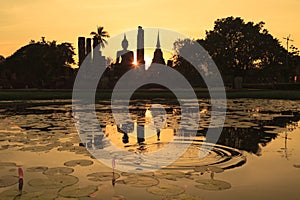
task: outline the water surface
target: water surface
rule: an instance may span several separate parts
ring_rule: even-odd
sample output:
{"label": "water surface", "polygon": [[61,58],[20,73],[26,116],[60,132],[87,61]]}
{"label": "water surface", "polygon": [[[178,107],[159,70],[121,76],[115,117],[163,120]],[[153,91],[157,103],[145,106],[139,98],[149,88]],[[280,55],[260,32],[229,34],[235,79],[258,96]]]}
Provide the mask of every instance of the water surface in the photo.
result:
{"label": "water surface", "polygon": [[[120,149],[141,155],[161,150],[178,134],[188,134],[194,126],[198,127],[197,134],[188,150],[175,162],[159,171],[137,174],[115,171],[96,160],[86,149],[104,148],[97,142],[97,138],[91,134],[85,143],[81,141],[74,125],[76,120],[71,112],[71,102],[59,100],[48,101],[8,102],[1,102],[0,113],[0,199],[156,199],[290,199],[300,199],[299,183],[300,179],[300,131],[299,127],[300,113],[300,101],[245,99],[228,100],[227,113],[223,130],[218,142],[205,158],[199,158],[199,153],[204,142],[206,134],[208,128],[217,129],[221,127],[210,126],[210,103],[206,100],[199,100],[200,112],[201,119],[199,124],[183,124],[185,131],[180,133],[178,129],[180,118],[180,107],[177,102],[160,100],[156,101],[165,108],[165,123],[160,127],[158,136],[157,129],[154,123],[154,113],[150,110],[153,103],[145,100],[135,100],[131,102],[130,109],[131,117],[126,124],[116,124],[110,110],[109,101],[98,101],[96,107],[99,122],[108,139]],[[138,138],[137,125],[142,125],[144,129],[144,138]],[[24,177],[21,182],[18,177],[18,168],[23,168]],[[139,163],[137,159],[131,162]]]}

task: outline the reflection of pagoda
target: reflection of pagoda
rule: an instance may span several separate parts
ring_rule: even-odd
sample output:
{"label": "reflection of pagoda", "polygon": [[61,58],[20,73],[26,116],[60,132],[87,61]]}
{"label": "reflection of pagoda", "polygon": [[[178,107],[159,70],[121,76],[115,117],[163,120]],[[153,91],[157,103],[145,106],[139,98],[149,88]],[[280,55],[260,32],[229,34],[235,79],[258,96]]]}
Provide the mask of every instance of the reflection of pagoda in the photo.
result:
{"label": "reflection of pagoda", "polygon": [[154,52],[154,57],[153,55],[152,63],[156,63],[165,65],[165,61],[163,57],[163,53],[160,47],[160,43],[159,32],[158,33],[157,39],[156,50]]}

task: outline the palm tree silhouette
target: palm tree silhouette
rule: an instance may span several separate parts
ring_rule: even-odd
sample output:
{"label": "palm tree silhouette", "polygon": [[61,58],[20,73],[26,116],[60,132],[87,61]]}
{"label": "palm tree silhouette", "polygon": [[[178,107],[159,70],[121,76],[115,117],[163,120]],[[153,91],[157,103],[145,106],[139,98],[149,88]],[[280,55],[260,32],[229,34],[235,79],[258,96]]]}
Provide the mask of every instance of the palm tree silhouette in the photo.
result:
{"label": "palm tree silhouette", "polygon": [[[105,45],[107,45],[107,40],[104,38],[108,38],[110,37],[107,31],[103,30],[105,28],[101,26],[99,26],[101,27],[97,26],[97,32],[94,32],[94,31],[89,34],[93,35],[94,44],[94,48],[99,44],[100,44],[100,48],[105,48]],[[95,41],[97,42],[95,45]]]}

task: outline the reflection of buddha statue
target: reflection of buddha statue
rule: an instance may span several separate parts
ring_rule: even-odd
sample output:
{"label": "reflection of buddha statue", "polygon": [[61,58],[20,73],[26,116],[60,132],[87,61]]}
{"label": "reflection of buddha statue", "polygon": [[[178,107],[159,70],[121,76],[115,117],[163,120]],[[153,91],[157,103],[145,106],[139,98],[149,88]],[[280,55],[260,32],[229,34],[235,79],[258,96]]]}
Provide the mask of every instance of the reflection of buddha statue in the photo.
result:
{"label": "reflection of buddha statue", "polygon": [[[132,65],[132,64],[134,60],[134,55],[132,51],[127,50],[128,46],[128,39],[127,41],[126,36],[124,33],[124,38],[122,42],[122,47],[123,49],[117,52],[116,63],[116,64],[127,65]],[[121,57],[121,61],[120,63],[120,59]]]}

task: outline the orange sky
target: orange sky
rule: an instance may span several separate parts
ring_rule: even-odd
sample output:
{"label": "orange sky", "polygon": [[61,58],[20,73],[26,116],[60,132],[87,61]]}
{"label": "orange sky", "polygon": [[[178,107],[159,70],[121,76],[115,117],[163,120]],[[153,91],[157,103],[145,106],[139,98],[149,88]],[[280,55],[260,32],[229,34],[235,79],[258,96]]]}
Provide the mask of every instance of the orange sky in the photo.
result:
{"label": "orange sky", "polygon": [[240,0],[192,0],[188,1],[170,0],[138,0],[130,1],[112,0],[108,1],[98,0],[53,0],[49,1],[35,0],[12,0],[12,1],[0,1],[0,55],[6,56],[10,55],[22,46],[27,44],[31,39],[38,40],[43,36],[48,40],[56,40],[59,42],[67,41],[73,43],[77,48],[77,36],[88,36],[91,31],[95,30],[97,25],[104,26],[111,36],[115,35],[128,30],[136,29],[139,24],[145,27],[161,27],[173,30],[194,38],[203,38],[205,34],[205,30],[212,30],[215,19],[231,16],[239,16],[248,21],[252,21],[257,22],[262,21],[266,22],[266,27],[270,32],[274,36],[281,40],[290,33],[295,46],[300,48],[300,28],[299,24],[300,14],[300,0],[250,0],[246,1]]}

